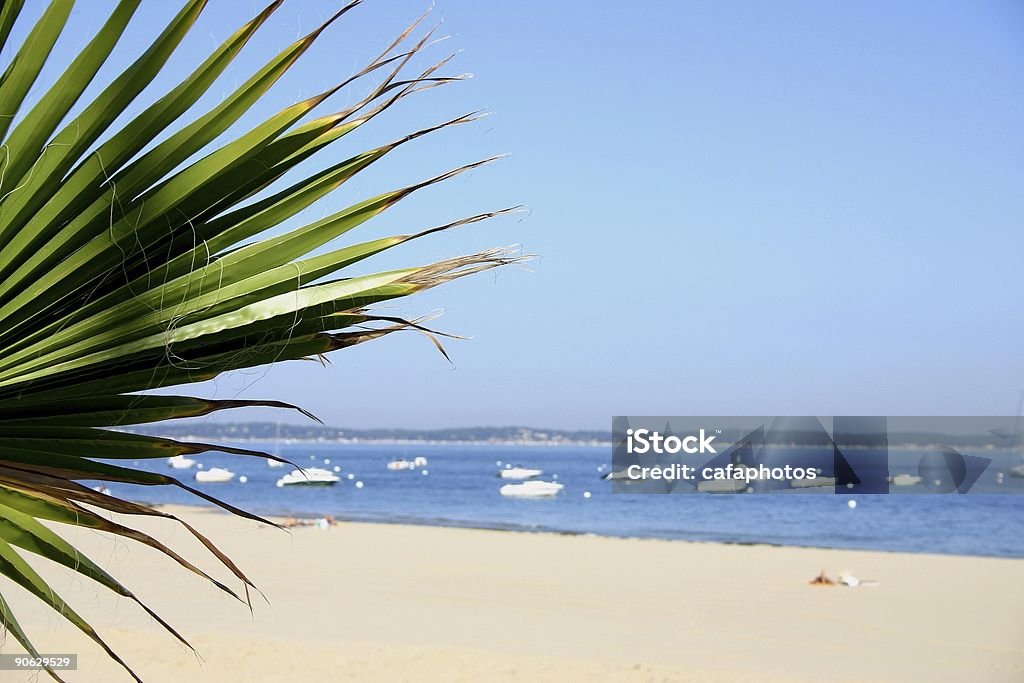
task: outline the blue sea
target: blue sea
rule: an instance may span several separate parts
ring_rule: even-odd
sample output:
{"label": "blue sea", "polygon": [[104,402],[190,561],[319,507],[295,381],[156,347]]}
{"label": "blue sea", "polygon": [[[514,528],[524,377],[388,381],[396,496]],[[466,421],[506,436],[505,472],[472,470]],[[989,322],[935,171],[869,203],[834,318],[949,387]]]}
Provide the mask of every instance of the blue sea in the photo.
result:
{"label": "blue sea", "polygon": [[[611,447],[583,446],[439,445],[295,443],[245,446],[268,449],[304,467],[340,468],[341,483],[333,487],[275,487],[276,480],[292,468],[268,468],[265,459],[214,453],[194,457],[206,467],[225,467],[248,481],[200,485],[193,480],[195,470],[172,470],[163,459],[127,464],[173,476],[231,504],[259,514],[316,517],[329,514],[343,520],[704,541],[746,544],[765,544],[1010,557],[1024,557],[1024,496],[991,494],[951,495],[633,495],[611,492],[611,483],[600,480],[599,468],[609,467]],[[566,488],[552,499],[516,499],[499,496],[498,470],[508,463],[543,469],[545,481],[555,476]],[[202,504],[201,500],[176,487],[136,487],[111,483],[110,488],[116,495],[152,503]],[[386,465],[391,459],[427,457],[428,466],[412,471],[388,471]]]}

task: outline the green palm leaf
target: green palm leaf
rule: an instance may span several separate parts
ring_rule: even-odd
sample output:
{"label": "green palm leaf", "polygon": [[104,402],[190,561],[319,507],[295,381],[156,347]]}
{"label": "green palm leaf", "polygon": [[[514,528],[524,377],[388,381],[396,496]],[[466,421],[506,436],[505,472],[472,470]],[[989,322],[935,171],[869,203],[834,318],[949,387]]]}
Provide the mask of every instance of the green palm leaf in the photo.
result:
{"label": "green palm leaf", "polygon": [[[52,0],[18,46],[5,45],[19,30],[22,1],[0,3],[0,43],[12,57],[0,77],[0,426],[0,572],[79,628],[139,680],[97,633],[24,560],[25,553],[49,559],[138,604],[179,641],[187,641],[124,586],[51,529],[49,523],[70,524],[106,532],[153,547],[182,567],[247,603],[251,581],[207,537],[171,515],[97,491],[79,482],[89,480],[181,487],[240,516],[259,519],[170,477],[126,466],[131,461],[213,451],[270,458],[259,451],[131,434],[116,428],[255,406],[302,410],[274,400],[212,400],[144,391],[207,380],[221,373],[286,360],[310,359],[403,330],[418,330],[440,346],[423,322],[379,315],[371,308],[378,302],[409,296],[452,280],[519,260],[511,251],[500,249],[367,275],[362,261],[416,239],[493,217],[511,209],[475,215],[432,228],[325,248],[412,194],[491,161],[471,163],[361,201],[313,222],[261,240],[260,235],[292,218],[398,148],[427,135],[476,120],[475,112],[413,132],[387,144],[355,153],[278,188],[277,183],[287,173],[412,94],[460,80],[442,73],[450,57],[407,76],[411,59],[429,45],[430,32],[403,49],[419,20],[351,77],[317,95],[287,107],[213,148],[333,23],[360,3],[350,1],[320,27],[280,51],[208,112],[189,113],[281,3],[276,0],[225,40],[190,75],[117,128],[113,126],[164,68],[205,7],[205,0],[189,0],[146,49],[72,118],[70,114],[129,27],[141,0],[119,0],[103,26],[49,88],[34,98],[29,95],[68,23],[73,1]],[[168,517],[184,525],[242,586],[244,596],[152,537],[101,514]],[[356,81],[369,81],[368,95],[343,110],[308,118],[335,93]],[[0,624],[33,655],[37,651],[1,595]],[[344,272],[359,263],[359,276]]]}

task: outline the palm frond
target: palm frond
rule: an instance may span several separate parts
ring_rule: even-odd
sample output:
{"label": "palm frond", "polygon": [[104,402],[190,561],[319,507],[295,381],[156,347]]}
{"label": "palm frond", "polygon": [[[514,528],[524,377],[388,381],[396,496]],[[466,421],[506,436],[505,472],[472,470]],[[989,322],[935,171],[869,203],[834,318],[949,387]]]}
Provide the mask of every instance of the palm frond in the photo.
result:
{"label": "palm frond", "polygon": [[[360,3],[348,2],[319,27],[270,58],[237,88],[205,112],[190,113],[281,3],[274,1],[232,34],[183,80],[119,126],[114,125],[163,70],[204,10],[206,0],[188,0],[146,49],[90,101],[69,116],[129,28],[141,0],[120,0],[102,26],[47,90],[32,98],[33,90],[71,16],[73,0],[52,0],[32,26],[20,27],[21,1],[0,3],[0,44],[11,57],[0,81],[0,572],[74,624],[139,680],[106,643],[25,561],[24,553],[45,557],[138,604],[178,640],[188,642],[129,590],[51,529],[48,522],[98,530],[147,545],[226,592],[248,603],[252,582],[213,542],[173,515],[94,490],[82,481],[120,482],[144,486],[177,486],[241,516],[259,519],[170,477],[127,466],[129,461],[215,451],[271,458],[260,451],[131,434],[116,428],[257,406],[306,411],[274,400],[217,400],[143,392],[207,380],[225,372],[287,360],[310,359],[403,330],[416,330],[441,346],[425,322],[375,314],[372,306],[522,259],[511,249],[499,249],[383,272],[345,275],[346,268],[406,243],[513,210],[487,212],[440,225],[322,250],[410,195],[492,161],[476,161],[365,199],[313,222],[265,238],[263,233],[288,221],[400,147],[479,118],[476,112],[423,128],[372,149],[348,154],[281,187],[282,177],[411,95],[462,79],[445,73],[450,56],[409,75],[411,61],[431,44],[430,30],[406,47],[422,16],[356,73],[315,96],[293,103],[236,135],[230,132],[329,27]],[[242,586],[241,594],[150,536],[103,515],[164,516],[183,524]],[[310,118],[334,93],[355,83],[366,83],[367,94],[341,110]],[[32,654],[37,652],[1,595],[0,624]],[[25,37],[18,46],[7,45],[20,28]]]}

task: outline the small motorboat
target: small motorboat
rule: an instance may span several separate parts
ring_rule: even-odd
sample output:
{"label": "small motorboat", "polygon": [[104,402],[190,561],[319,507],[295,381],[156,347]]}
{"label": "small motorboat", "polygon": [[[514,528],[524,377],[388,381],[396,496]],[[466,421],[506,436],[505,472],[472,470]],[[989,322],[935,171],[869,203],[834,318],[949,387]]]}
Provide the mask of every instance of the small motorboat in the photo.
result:
{"label": "small motorboat", "polygon": [[226,469],[220,468],[212,468],[196,472],[195,477],[195,481],[203,483],[226,483],[234,480],[235,474]]}
{"label": "small motorboat", "polygon": [[422,456],[417,456],[413,462],[416,467],[423,467],[427,465],[428,461],[426,457]]}
{"label": "small motorboat", "polygon": [[916,485],[922,482],[922,477],[908,474],[899,474],[888,478],[889,483],[895,486],[911,486]]}
{"label": "small motorboat", "polygon": [[543,474],[543,470],[537,469],[525,468],[521,466],[516,466],[504,469],[499,472],[498,476],[503,479],[522,480],[531,479]]}
{"label": "small motorboat", "polygon": [[813,479],[792,479],[788,480],[792,488],[796,489],[813,488],[832,487],[836,486],[838,480],[834,477],[825,477],[819,476]]}
{"label": "small motorboat", "polygon": [[548,482],[536,480],[515,484],[506,484],[499,489],[499,493],[503,496],[512,497],[525,497],[529,498],[542,497],[552,497],[556,495],[564,489],[564,485],[556,482]]}
{"label": "small motorboat", "polygon": [[169,466],[175,469],[188,469],[197,464],[195,460],[187,458],[183,455],[176,455],[178,456],[169,457],[167,460]]}
{"label": "small motorboat", "polygon": [[1024,477],[1024,463],[1008,468],[1008,472],[1011,476],[1020,477]]}
{"label": "small motorboat", "polygon": [[317,468],[309,468],[304,470],[296,469],[280,478],[276,483],[276,487],[291,486],[330,486],[340,482],[340,477],[334,473],[328,470]]}
{"label": "small motorboat", "polygon": [[411,470],[416,467],[416,463],[414,461],[403,459],[387,462],[387,469],[391,471],[396,471]]}

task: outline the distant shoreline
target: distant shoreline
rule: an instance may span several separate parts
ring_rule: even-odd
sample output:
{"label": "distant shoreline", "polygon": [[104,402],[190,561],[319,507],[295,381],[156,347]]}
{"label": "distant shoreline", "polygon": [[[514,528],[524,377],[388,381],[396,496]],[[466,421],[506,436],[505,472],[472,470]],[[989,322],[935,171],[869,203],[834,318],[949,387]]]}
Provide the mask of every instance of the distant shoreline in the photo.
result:
{"label": "distant shoreline", "polygon": [[355,429],[320,425],[299,425],[270,422],[221,423],[211,422],[186,422],[177,424],[143,425],[121,428],[125,431],[166,438],[195,440],[210,439],[230,441],[238,443],[317,443],[384,445],[439,445],[446,444],[479,446],[484,445],[515,446],[595,446],[610,447],[612,443],[611,432],[607,430],[571,430],[514,426],[487,426],[422,429],[394,428]]}
{"label": "distant shoreline", "polygon": [[575,446],[612,447],[612,441],[544,441],[454,440],[388,439],[355,438],[351,439],[307,439],[285,438],[280,439],[266,438],[233,438],[229,436],[219,436],[195,434],[180,434],[154,433],[151,435],[177,439],[209,439],[213,438],[238,443],[304,444],[361,445],[396,445],[429,446],[447,445],[490,446],[554,447]]}
{"label": "distant shoreline", "polygon": [[[122,430],[151,436],[181,440],[196,440],[211,439],[222,440],[240,444],[253,443],[288,444],[374,445],[429,446],[451,445],[478,446],[554,447],[580,446],[612,448],[613,444],[611,440],[571,440],[567,439],[547,440],[467,440],[379,438],[360,437],[346,438],[306,438],[284,437],[277,439],[270,437],[239,437],[226,434],[190,433],[159,431],[140,431]],[[895,442],[887,445],[889,451],[909,451],[945,449],[946,445],[940,442]],[[985,444],[959,446],[994,452],[1013,452],[1016,447]],[[877,450],[877,446],[852,444],[844,447],[847,451]],[[809,445],[794,443],[776,445],[795,449],[804,448],[820,448],[823,444]],[[725,447],[732,447],[734,443],[727,443]]]}
{"label": "distant shoreline", "polygon": [[[220,423],[215,422],[184,422],[176,424],[142,425],[120,428],[121,431],[181,440],[219,440],[237,443],[256,443],[370,445],[429,446],[439,445],[532,447],[537,446],[586,446],[610,448],[613,444],[611,431],[598,429],[572,430],[514,426],[487,426],[420,429],[400,428],[380,428],[358,429],[320,425],[303,425],[268,422]],[[997,435],[954,435],[908,432],[888,433],[888,450],[933,450],[947,448],[1000,452],[1016,449],[1016,445]],[[794,432],[776,436],[772,446],[787,448],[831,447],[832,443],[818,443],[819,435]],[[843,450],[863,450],[878,449],[879,443],[844,443]],[[724,436],[718,440],[723,448],[736,445],[722,440]]]}

